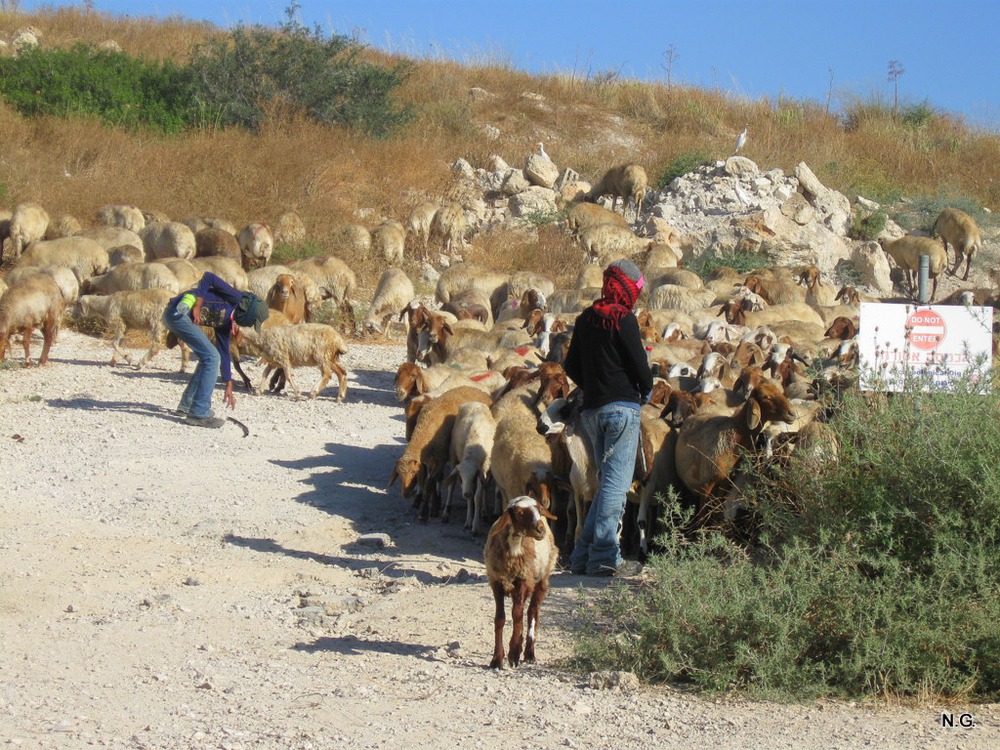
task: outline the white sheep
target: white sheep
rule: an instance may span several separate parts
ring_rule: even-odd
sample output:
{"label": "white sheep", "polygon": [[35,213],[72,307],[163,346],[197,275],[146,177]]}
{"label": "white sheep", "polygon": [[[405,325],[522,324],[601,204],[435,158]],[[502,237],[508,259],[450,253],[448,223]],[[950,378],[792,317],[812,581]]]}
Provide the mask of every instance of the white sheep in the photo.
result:
{"label": "white sheep", "polygon": [[95,241],[83,237],[76,236],[51,240],[34,241],[23,254],[17,263],[17,267],[60,265],[71,269],[80,283],[93,276],[107,272],[110,264],[107,251]]}
{"label": "white sheep", "polygon": [[23,202],[15,205],[10,219],[9,230],[9,240],[12,250],[14,259],[20,258],[26,247],[32,243],[43,239],[49,222],[49,215],[40,204],[32,202]]}
{"label": "white sheep", "polygon": [[213,229],[225,232],[235,237],[238,231],[235,225],[227,219],[215,217],[197,217],[182,218],[181,222],[190,228],[195,234],[204,229]]}
{"label": "white sheep", "polygon": [[936,292],[938,275],[946,269],[948,263],[946,250],[941,244],[928,237],[924,237],[913,235],[905,235],[892,241],[884,240],[880,242],[881,247],[900,269],[905,270],[911,293],[916,292],[915,277],[919,272],[921,255],[928,255],[928,274],[933,283],[929,301],[933,301]]}
{"label": "white sheep", "polygon": [[427,257],[427,249],[432,225],[435,215],[440,207],[439,203],[432,201],[424,201],[413,208],[409,214],[407,228],[414,236],[420,239],[422,257],[425,261]]}
{"label": "white sheep", "polygon": [[500,308],[509,295],[510,287],[510,279],[509,275],[487,269],[469,262],[451,264],[441,275],[437,282],[435,294],[437,301],[443,304],[448,303],[453,296],[469,288],[474,288],[486,293],[490,297],[492,314],[496,317]]}
{"label": "white sheep", "polygon": [[403,263],[406,230],[400,222],[393,220],[385,220],[371,231],[371,247],[375,256],[391,264],[399,264]]}
{"label": "white sheep", "polygon": [[301,217],[297,211],[292,210],[284,213],[279,217],[275,225],[273,234],[275,243],[287,243],[292,244],[301,242],[306,239],[307,233],[305,225]]}
{"label": "white sheep", "polygon": [[452,256],[456,247],[460,248],[464,246],[464,238],[467,227],[467,223],[464,211],[461,204],[450,202],[442,205],[434,215],[431,226],[430,239],[439,239],[442,244],[443,251]]}
{"label": "white sheep", "polygon": [[373,299],[368,309],[364,324],[367,329],[373,331],[379,331],[387,336],[391,319],[407,306],[415,296],[413,284],[405,272],[397,268],[389,268],[382,274],[377,285]]}
{"label": "white sheep", "polygon": [[[80,297],[74,310],[74,317],[101,316],[108,324],[108,333],[112,340],[113,354],[109,364],[115,366],[120,356],[137,369],[144,367],[163,347],[166,331],[162,320],[163,312],[174,293],[168,289],[154,288],[135,291],[118,291],[105,296],[85,295]],[[150,348],[138,363],[134,363],[131,355],[120,347],[127,330],[149,331]],[[187,347],[182,347],[182,372],[186,367],[189,352]]]}
{"label": "white sheep", "polygon": [[162,263],[128,263],[116,266],[104,274],[91,277],[83,282],[81,289],[84,294],[92,294],[105,295],[120,291],[133,291],[152,288],[162,288],[177,294],[182,288],[176,275],[170,268]]}
{"label": "white sheep", "polygon": [[73,271],[65,266],[50,265],[48,266],[30,266],[12,269],[8,274],[6,280],[9,285],[13,285],[22,279],[36,273],[43,273],[52,277],[59,287],[64,300],[68,303],[73,303],[80,295],[80,285]]}
{"label": "white sheep", "polygon": [[[354,271],[342,260],[333,256],[316,256],[295,261],[288,266],[294,274],[307,276],[314,281],[322,299],[329,299],[350,317],[352,329],[355,324],[353,308],[350,299],[356,291],[357,281]],[[307,289],[307,301],[311,294]]]}
{"label": "white sheep", "polygon": [[581,232],[580,239],[589,262],[596,262],[600,265],[604,266],[616,259],[623,257],[631,257],[645,251],[651,250],[654,244],[651,240],[637,237],[631,229],[604,224],[587,228]]}
{"label": "white sheep", "polygon": [[333,327],[323,324],[302,323],[304,324],[264,328],[259,335],[251,328],[241,330],[243,338],[251,343],[259,353],[262,361],[266,366],[257,392],[261,392],[271,372],[279,368],[283,370],[297,401],[302,397],[292,377],[292,368],[303,366],[318,366],[322,374],[319,384],[310,394],[310,398],[316,398],[336,372],[339,385],[337,401],[342,402],[346,396],[348,388],[347,373],[338,360],[348,350],[342,337]]}
{"label": "white sheep", "polygon": [[193,259],[196,254],[196,243],[195,236],[189,227],[179,222],[154,222],[146,225],[140,234],[146,254],[147,260],[167,258]]}
{"label": "white sheep", "polygon": [[274,249],[274,238],[269,226],[260,222],[251,222],[238,232],[237,239],[240,246],[243,259],[243,265],[246,270],[266,266]]}
{"label": "white sheep", "polygon": [[169,269],[175,276],[179,285],[179,289],[184,290],[190,289],[196,286],[202,275],[191,261],[177,258],[165,258],[154,262]]}
{"label": "white sheep", "polygon": [[629,225],[624,216],[618,214],[597,204],[584,202],[578,202],[572,204],[567,213],[566,225],[570,232],[577,237],[587,228],[603,224],[607,224],[629,229]]}
{"label": "white sheep", "polygon": [[69,214],[61,214],[50,221],[46,229],[44,240],[55,239],[72,236],[76,235],[82,231],[82,227],[79,221],[73,216]]}
{"label": "white sheep", "polygon": [[145,229],[146,222],[141,210],[134,206],[117,204],[109,204],[98,209],[96,216],[98,222],[103,225],[123,228],[139,234]]}
{"label": "white sheep", "polygon": [[586,200],[594,202],[603,195],[610,195],[612,199],[612,211],[616,210],[617,202],[620,197],[623,201],[623,216],[626,216],[629,202],[634,201],[636,206],[636,220],[638,221],[642,205],[648,186],[648,178],[644,169],[638,164],[626,164],[609,169],[605,174],[592,188],[586,195]]}
{"label": "white sheep", "polygon": [[487,476],[490,470],[490,458],[495,437],[496,423],[487,404],[474,402],[461,405],[452,432],[450,444],[450,463],[453,467],[449,479],[449,488],[442,514],[442,521],[446,522],[450,516],[450,507],[454,484],[458,483],[466,505],[466,518],[465,527],[477,536],[480,532],[484,498],[487,487]]}
{"label": "white sheep", "polygon": [[76,236],[94,240],[110,253],[112,249],[124,247],[133,247],[141,251],[141,260],[146,260],[143,239],[136,233],[120,227],[99,226],[81,231]]}
{"label": "white sheep", "polygon": [[982,244],[980,230],[974,219],[967,213],[956,208],[946,208],[939,215],[935,222],[934,231],[941,239],[946,251],[949,244],[955,250],[955,265],[949,274],[956,275],[963,256],[967,259],[963,279],[968,280],[972,257],[980,249]]}
{"label": "white sheep", "polygon": [[712,290],[703,288],[695,289],[675,284],[666,283],[655,287],[649,296],[648,309],[653,310],[672,309],[691,314],[697,313],[712,305],[715,299],[715,294]]}
{"label": "white sheep", "polygon": [[58,286],[51,276],[40,273],[34,274],[7,288],[0,297],[0,363],[4,362],[9,348],[11,334],[18,332],[22,333],[26,367],[31,365],[30,341],[34,328],[41,328],[44,340],[42,353],[38,365],[46,365],[51,346],[57,337],[66,303]]}
{"label": "white sheep", "polygon": [[190,261],[201,275],[208,271],[213,273],[238,290],[246,290],[248,286],[248,278],[239,260],[223,256],[194,257]]}
{"label": "white sheep", "polygon": [[371,234],[367,228],[359,224],[349,224],[336,228],[330,235],[329,242],[338,252],[348,257],[366,257],[371,250],[372,240]]}

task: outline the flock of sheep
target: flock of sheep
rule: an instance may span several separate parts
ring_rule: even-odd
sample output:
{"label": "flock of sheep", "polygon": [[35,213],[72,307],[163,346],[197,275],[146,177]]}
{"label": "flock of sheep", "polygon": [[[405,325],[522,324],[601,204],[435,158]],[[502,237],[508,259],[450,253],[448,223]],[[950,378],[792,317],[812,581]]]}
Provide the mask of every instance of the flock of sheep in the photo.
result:
{"label": "flock of sheep", "polygon": [[[638,556],[649,552],[660,494],[673,487],[696,508],[696,524],[735,524],[743,513],[741,464],[754,453],[778,458],[795,450],[816,463],[837,460],[838,444],[827,423],[831,402],[820,397],[854,384],[860,295],[854,289],[829,286],[814,266],[762,269],[747,275],[719,267],[707,281],[681,266],[678,237],[669,231],[639,238],[625,216],[633,203],[637,225],[648,181],[640,165],[618,166],[567,207],[567,228],[580,242],[583,257],[574,282],[559,288],[549,275],[526,271],[506,275],[468,262],[453,263],[438,278],[435,307],[419,302],[402,262],[407,235],[414,236],[425,260],[432,239],[448,254],[465,241],[465,216],[460,204],[426,202],[414,207],[407,224],[389,220],[372,229],[344,227],[341,240],[387,261],[360,330],[386,333],[396,318],[406,324],[407,360],[396,372],[396,396],[405,409],[407,446],[391,471],[390,486],[397,481],[424,521],[434,515],[447,522],[458,497],[465,506],[465,526],[476,535],[493,522],[486,549],[487,569],[497,602],[495,668],[502,664],[503,597],[514,598],[515,634],[506,657],[514,665],[522,658],[522,609],[528,601],[529,632],[523,658],[533,659],[538,610],[558,553],[567,555],[579,533],[598,480],[590,447],[578,419],[578,399],[562,365],[576,315],[599,296],[603,266],[628,256],[640,263],[648,283],[637,312],[657,386],[642,410],[641,437],[622,550]],[[347,395],[347,374],[338,359],[347,351],[343,335],[331,326],[310,322],[326,299],[354,320],[355,274],[343,260],[332,256],[308,258],[283,266],[269,265],[276,233],[258,221],[239,229],[219,219],[194,218],[177,222],[127,206],[104,206],[90,230],[64,216],[53,221],[37,203],[22,203],[0,216],[4,255],[13,265],[0,285],[0,362],[7,355],[11,335],[20,332],[28,365],[32,330],[41,328],[44,344],[39,364],[45,364],[68,304],[79,318],[95,314],[108,321],[114,355],[134,363],[121,346],[126,329],[147,330],[152,346],[135,365],[144,366],[163,346],[162,311],[170,297],[193,286],[206,270],[267,300],[273,312],[259,336],[247,328],[234,337],[234,362],[247,387],[262,391],[273,371],[272,388],[287,382],[298,399],[293,368],[317,365],[323,374],[312,398],[337,374],[339,401]],[[948,268],[948,245],[956,254],[952,275],[966,259],[965,280],[981,239],[974,221],[960,210],[946,209],[936,222],[941,241],[907,236],[882,247],[911,277],[928,254],[932,279]],[[239,366],[240,350],[259,356],[267,367],[256,389]],[[994,294],[965,289],[944,302],[993,304]],[[305,233],[297,214],[278,221],[279,235],[297,239]],[[610,210],[595,201],[610,196]]]}

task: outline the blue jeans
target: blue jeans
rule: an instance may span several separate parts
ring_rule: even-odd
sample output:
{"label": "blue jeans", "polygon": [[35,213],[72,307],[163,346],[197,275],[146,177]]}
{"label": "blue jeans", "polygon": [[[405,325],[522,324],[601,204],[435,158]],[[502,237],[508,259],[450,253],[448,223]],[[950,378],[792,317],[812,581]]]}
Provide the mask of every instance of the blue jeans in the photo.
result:
{"label": "blue jeans", "polygon": [[221,363],[221,357],[215,346],[201,328],[194,324],[189,311],[179,312],[174,305],[168,305],[163,315],[163,321],[168,330],[175,334],[179,340],[190,346],[197,359],[197,365],[191,378],[183,393],[178,409],[192,416],[201,418],[209,416],[213,390],[218,379]]}
{"label": "blue jeans", "polygon": [[599,489],[586,515],[581,536],[574,547],[571,557],[571,570],[578,574],[596,574],[616,568],[621,562],[619,539],[621,523],[624,512],[627,492],[632,482],[640,432],[640,405],[626,402],[614,402],[597,408],[581,412],[583,426],[591,440],[599,476]]}

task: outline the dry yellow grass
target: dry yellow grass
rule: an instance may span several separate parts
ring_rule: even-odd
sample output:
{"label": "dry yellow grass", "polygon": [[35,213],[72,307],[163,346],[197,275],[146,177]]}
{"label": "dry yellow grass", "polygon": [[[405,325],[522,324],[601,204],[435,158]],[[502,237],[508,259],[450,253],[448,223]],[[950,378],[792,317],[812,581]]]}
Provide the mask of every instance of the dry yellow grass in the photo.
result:
{"label": "dry yellow grass", "polygon": [[[171,137],[112,129],[84,120],[25,119],[0,103],[0,143],[4,143],[4,161],[0,165],[1,209],[23,200],[38,200],[54,214],[71,213],[87,225],[101,204],[125,202],[160,211],[178,219],[191,215],[223,216],[239,225],[252,220],[275,221],[285,210],[296,209],[304,219],[315,251],[338,252],[327,239],[334,228],[355,221],[371,227],[384,218],[405,219],[411,207],[426,196],[445,196],[454,181],[447,166],[460,156],[479,167],[494,152],[518,167],[541,139],[556,162],[594,180],[608,167],[628,161],[643,164],[654,184],[664,165],[683,153],[702,152],[713,158],[727,157],[744,122],[752,135],[744,153],[763,167],[790,170],[805,160],[825,183],[850,194],[853,189],[935,195],[941,192],[967,196],[989,207],[1000,203],[1000,182],[992,179],[1000,166],[1000,137],[966,128],[952,118],[936,116],[922,129],[907,128],[889,117],[869,119],[850,132],[816,103],[735,100],[711,91],[628,81],[593,82],[567,75],[532,76],[501,65],[468,66],[444,61],[417,61],[399,97],[415,106],[418,118],[404,133],[385,141],[371,140],[344,129],[321,126],[293,114],[279,113],[261,133],[205,130]],[[183,61],[195,45],[222,31],[209,25],[173,19],[118,18],[79,10],[55,9],[31,14],[0,12],[0,38],[9,40],[18,29],[34,25],[46,46],[114,40],[129,54]],[[477,260],[499,266],[561,268],[574,251],[560,235],[543,228],[538,243],[500,235],[476,239]],[[356,260],[368,286],[377,278],[378,263],[368,258]],[[366,58],[391,64],[399,59],[368,49]],[[499,129],[500,137],[490,141],[482,131],[488,125]],[[489,93],[480,99],[469,95],[475,86]]]}

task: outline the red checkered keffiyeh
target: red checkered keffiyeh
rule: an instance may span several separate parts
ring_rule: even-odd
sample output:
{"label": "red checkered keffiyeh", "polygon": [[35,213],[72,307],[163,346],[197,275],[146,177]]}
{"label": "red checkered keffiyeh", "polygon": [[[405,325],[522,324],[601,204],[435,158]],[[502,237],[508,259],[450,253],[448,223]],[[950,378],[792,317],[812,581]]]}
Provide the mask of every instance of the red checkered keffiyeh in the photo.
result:
{"label": "red checkered keffiyeh", "polygon": [[602,297],[593,304],[585,313],[591,322],[608,330],[617,332],[625,315],[631,312],[642,288],[643,280],[641,275],[638,282],[632,281],[618,266],[609,266],[603,273]]}

